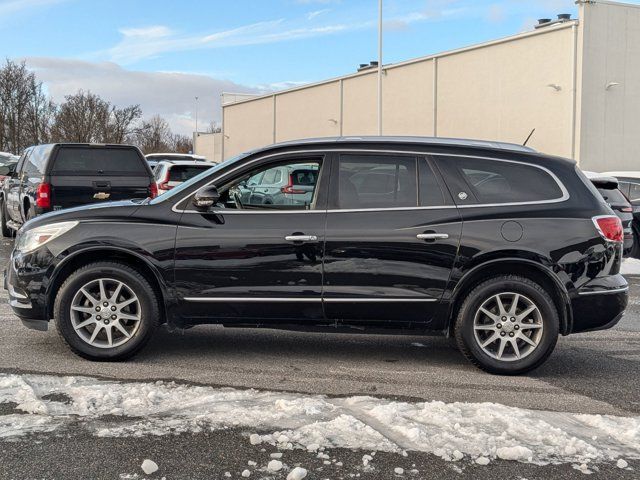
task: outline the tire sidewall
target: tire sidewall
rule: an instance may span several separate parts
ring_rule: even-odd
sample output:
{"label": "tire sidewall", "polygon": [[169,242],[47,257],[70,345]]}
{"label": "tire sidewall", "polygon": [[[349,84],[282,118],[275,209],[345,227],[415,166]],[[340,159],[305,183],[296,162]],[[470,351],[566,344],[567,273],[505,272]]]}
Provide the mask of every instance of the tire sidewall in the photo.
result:
{"label": "tire sidewall", "polygon": [[[115,266],[97,266],[81,269],[72,274],[61,288],[57,295],[54,310],[54,317],[58,330],[73,350],[88,358],[99,360],[114,360],[123,359],[134,354],[147,342],[155,329],[159,315],[157,302],[148,283],[140,275],[126,267],[119,268]],[[111,348],[101,348],[90,345],[83,340],[75,331],[72,324],[70,310],[72,300],[81,287],[89,282],[100,278],[109,278],[121,281],[127,285],[136,295],[140,303],[141,313],[140,326],[129,341],[119,346]]]}
{"label": "tire sidewall", "polygon": [[[488,282],[472,292],[472,296],[465,301],[461,315],[460,335],[465,346],[471,354],[484,368],[493,373],[514,374],[525,372],[534,368],[545,361],[555,346],[559,332],[559,321],[557,311],[551,299],[532,285],[522,281],[514,280],[497,280],[493,282]],[[481,305],[493,295],[507,292],[520,293],[533,301],[541,312],[544,327],[542,337],[538,346],[531,354],[522,359],[514,361],[501,361],[487,355],[476,341],[473,327],[475,314]]]}

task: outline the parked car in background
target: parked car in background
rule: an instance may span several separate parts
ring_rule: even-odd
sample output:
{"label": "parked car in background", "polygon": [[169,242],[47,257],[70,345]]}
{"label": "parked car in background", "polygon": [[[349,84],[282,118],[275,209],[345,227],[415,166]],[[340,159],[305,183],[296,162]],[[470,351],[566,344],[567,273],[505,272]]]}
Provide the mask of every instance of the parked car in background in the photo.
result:
{"label": "parked car in background", "polygon": [[47,144],[27,148],[19,160],[14,171],[4,183],[0,191],[0,228],[4,236],[9,236],[28,220],[44,213],[96,202],[153,197],[158,195],[153,175],[143,155],[137,147],[124,145],[64,144]]}
{"label": "parked car in background", "polygon": [[214,166],[210,162],[179,160],[163,160],[158,163],[154,170],[154,176],[157,184],[158,194],[164,193],[210,168]]}
{"label": "parked car in background", "polygon": [[[92,360],[122,360],[141,350],[162,322],[179,329],[205,323],[227,326],[379,333],[443,334],[454,337],[459,348],[474,365],[492,373],[519,374],[540,366],[554,350],[558,336],[610,328],[621,319],[628,300],[628,285],[621,273],[623,231],[621,222],[573,161],[546,156],[526,147],[491,142],[395,137],[311,139],[272,145],[223,162],[148,202],[125,201],[58,212],[32,220],[21,229],[5,275],[11,306],[27,327],[46,330],[50,318],[73,352]],[[308,200],[272,205],[243,202],[234,192],[239,186],[278,170],[289,188],[309,187]]]}
{"label": "parked car in background", "polygon": [[262,207],[271,205],[275,208],[283,207],[287,208],[292,205],[299,205],[309,208],[318,176],[318,164],[294,164],[278,166],[268,170],[257,173],[235,187],[231,193],[235,200],[247,208],[254,206]]}
{"label": "parked car in background", "polygon": [[1,186],[4,182],[15,170],[19,157],[11,154],[0,152],[0,184]]}
{"label": "parked car in background", "polygon": [[615,171],[611,172],[605,172],[601,175],[612,176],[618,179],[620,189],[628,199],[632,206],[633,210],[633,218],[632,227],[634,238],[634,242],[629,256],[640,259],[640,171]]}
{"label": "parked car in background", "polygon": [[165,161],[178,160],[207,162],[206,157],[199,155],[190,154],[168,153],[155,153],[146,155],[147,161],[152,169],[153,171],[160,161]]}
{"label": "parked car in background", "polygon": [[585,172],[585,174],[595,186],[603,198],[621,220],[624,233],[624,246],[623,251],[624,255],[629,255],[632,251],[634,244],[634,238],[632,226],[633,220],[633,209],[631,204],[625,195],[620,189],[618,180],[614,177],[592,172]]}

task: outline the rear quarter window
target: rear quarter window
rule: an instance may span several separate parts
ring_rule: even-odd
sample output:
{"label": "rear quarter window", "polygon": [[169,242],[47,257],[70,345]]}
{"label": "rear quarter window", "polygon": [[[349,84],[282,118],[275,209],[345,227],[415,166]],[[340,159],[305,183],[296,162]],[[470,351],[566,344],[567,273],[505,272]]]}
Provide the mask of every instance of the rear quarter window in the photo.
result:
{"label": "rear quarter window", "polygon": [[546,170],[530,164],[513,161],[470,158],[447,158],[443,163],[447,171],[457,177],[457,188],[466,188],[470,191],[455,191],[453,195],[462,200],[475,197],[478,203],[487,204],[495,204],[546,201],[559,200],[563,198],[564,192],[554,177]]}
{"label": "rear quarter window", "polygon": [[132,175],[148,176],[148,171],[144,160],[135,149],[119,148],[61,147],[58,151],[51,169],[51,175],[66,175],[71,176],[94,175]]}
{"label": "rear quarter window", "polygon": [[188,180],[194,177],[203,171],[211,167],[207,165],[201,166],[191,166],[175,165],[170,168],[169,173],[169,181],[176,181],[183,182]]}

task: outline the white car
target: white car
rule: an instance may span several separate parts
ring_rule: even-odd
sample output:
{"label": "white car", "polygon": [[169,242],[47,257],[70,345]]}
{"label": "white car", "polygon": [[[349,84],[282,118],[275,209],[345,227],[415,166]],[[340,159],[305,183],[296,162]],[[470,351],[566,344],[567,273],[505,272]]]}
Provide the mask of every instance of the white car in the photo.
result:
{"label": "white car", "polygon": [[170,161],[175,161],[182,160],[196,162],[206,162],[208,161],[206,157],[199,155],[192,154],[172,153],[154,153],[152,154],[147,154],[146,157],[147,161],[152,169],[152,170],[156,167],[159,162],[167,160]]}
{"label": "white car", "polygon": [[175,160],[165,160],[158,163],[154,170],[154,175],[159,195],[166,192],[208,169],[214,166],[212,163],[203,161]]}

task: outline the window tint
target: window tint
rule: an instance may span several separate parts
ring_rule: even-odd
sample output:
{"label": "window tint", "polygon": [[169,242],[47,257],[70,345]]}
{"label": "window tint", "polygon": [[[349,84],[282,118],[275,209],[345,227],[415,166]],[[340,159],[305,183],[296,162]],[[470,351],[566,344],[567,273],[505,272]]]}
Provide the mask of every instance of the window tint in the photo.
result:
{"label": "window tint", "polygon": [[435,175],[431,168],[425,159],[418,159],[419,171],[419,202],[420,206],[440,206],[445,204],[443,193],[439,185]]}
{"label": "window tint", "polygon": [[339,160],[338,183],[338,206],[343,209],[376,208],[390,208],[413,207],[417,206],[416,163],[416,159],[411,157],[403,157],[364,155],[360,156],[342,155]]}
{"label": "window tint", "polygon": [[144,175],[148,174],[143,160],[134,149],[116,148],[67,147],[61,147],[58,152],[51,174],[76,175],[94,175],[98,174],[113,175],[128,175],[135,174]]}
{"label": "window tint", "polygon": [[200,173],[204,170],[206,170],[211,167],[207,165],[201,166],[179,165],[175,165],[170,168],[169,173],[169,181],[174,182],[183,182],[188,180],[194,177]]}
{"label": "window tint", "polygon": [[640,202],[640,184],[634,183],[630,183],[629,193],[628,197],[631,202]]}
{"label": "window tint", "polygon": [[447,160],[455,162],[458,172],[464,179],[466,183],[471,189],[479,203],[501,203],[539,201],[558,199],[562,197],[563,193],[558,184],[546,171],[531,165],[506,161],[477,159],[453,159]]}
{"label": "window tint", "polygon": [[312,208],[314,202],[316,189],[320,168],[320,161],[306,161],[302,163],[298,161],[283,165],[262,167],[238,178],[222,190],[221,201],[224,207],[249,210],[264,209],[271,209],[304,210]]}
{"label": "window tint", "polygon": [[598,188],[599,193],[601,194],[604,199],[608,204],[617,205],[625,205],[629,203],[621,191],[617,189],[608,189]]}
{"label": "window tint", "polygon": [[28,175],[37,176],[44,175],[47,160],[52,149],[52,145],[42,145],[34,148],[25,163],[24,168],[24,172]]}

